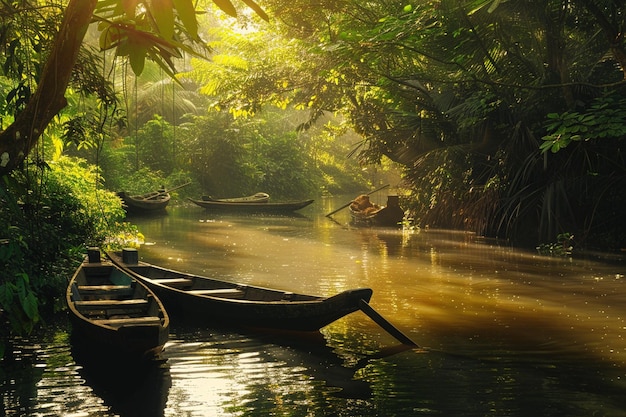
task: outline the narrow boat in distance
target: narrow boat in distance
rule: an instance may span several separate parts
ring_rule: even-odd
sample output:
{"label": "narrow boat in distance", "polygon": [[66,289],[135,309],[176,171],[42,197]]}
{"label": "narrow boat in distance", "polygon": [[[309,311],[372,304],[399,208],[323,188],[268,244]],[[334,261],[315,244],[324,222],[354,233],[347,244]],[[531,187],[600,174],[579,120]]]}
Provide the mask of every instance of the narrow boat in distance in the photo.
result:
{"label": "narrow boat in distance", "polygon": [[329,297],[301,294],[280,290],[235,283],[219,279],[200,276],[176,271],[139,261],[137,249],[125,249],[121,252],[107,253],[112,262],[134,278],[148,286],[162,301],[171,314],[182,314],[194,320],[213,325],[230,325],[247,328],[268,329],[290,331],[318,331],[323,327],[349,314],[361,309],[362,303],[367,303],[372,295],[372,290],[368,288],[348,290]]}
{"label": "narrow boat in distance", "polygon": [[156,295],[146,286],[109,261],[102,261],[99,249],[91,249],[70,280],[66,292],[66,302],[69,310],[73,336],[75,340],[106,357],[147,360],[158,358],[169,336],[170,318],[163,305]]}
{"label": "narrow boat in distance", "polygon": [[208,210],[239,212],[260,213],[271,212],[269,213],[290,212],[299,210],[313,203],[313,199],[300,201],[278,202],[257,202],[253,201],[247,202],[234,202],[224,201],[202,200],[190,199],[189,200],[199,206]]}
{"label": "narrow boat in distance", "polygon": [[124,191],[118,192],[118,196],[122,199],[126,211],[134,214],[145,213],[152,213],[165,210],[170,201],[171,197],[169,193],[164,188],[159,190],[139,195],[132,195]]}
{"label": "narrow boat in distance", "polygon": [[241,203],[264,203],[268,202],[270,198],[269,194],[263,192],[259,192],[249,196],[230,198],[214,198],[210,196],[202,196],[202,201],[214,201],[218,202]]}
{"label": "narrow boat in distance", "polygon": [[401,227],[405,215],[404,211],[399,204],[399,197],[396,195],[389,195],[387,198],[387,206],[380,206],[371,202],[368,195],[364,194],[359,196],[352,201],[349,207],[352,223],[358,226],[398,227]]}
{"label": "narrow boat in distance", "polygon": [[138,194],[134,195],[124,191],[118,192],[117,195],[122,199],[125,210],[130,213],[135,214],[141,214],[156,213],[164,211],[168,205],[171,199],[170,192],[182,188],[192,183],[188,182],[170,189],[166,189],[163,185],[156,191],[149,192],[144,194]]}

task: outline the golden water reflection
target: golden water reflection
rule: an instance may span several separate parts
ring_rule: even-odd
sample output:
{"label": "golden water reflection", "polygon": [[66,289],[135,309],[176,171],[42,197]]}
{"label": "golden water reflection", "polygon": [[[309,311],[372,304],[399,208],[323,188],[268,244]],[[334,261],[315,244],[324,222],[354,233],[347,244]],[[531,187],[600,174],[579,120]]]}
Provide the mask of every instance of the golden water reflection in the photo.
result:
{"label": "golden water reflection", "polygon": [[[236,217],[199,211],[169,216],[158,224],[147,222],[141,226],[150,244],[140,250],[143,259],[196,273],[218,275],[224,279],[303,292],[330,295],[349,288],[370,287],[375,291],[370,305],[427,350],[409,352],[348,369],[351,374],[343,380],[367,382],[372,390],[370,408],[384,407],[384,396],[395,390],[400,401],[393,406],[437,414],[452,407],[435,389],[443,389],[447,378],[455,378],[455,383],[447,388],[452,395],[467,400],[473,386],[484,391],[485,402],[475,406],[477,416],[486,408],[527,411],[520,398],[531,393],[536,396],[537,384],[550,388],[541,399],[544,406],[559,397],[557,409],[569,409],[574,391],[580,394],[580,388],[564,388],[571,380],[593,378],[580,384],[606,386],[608,391],[624,389],[626,350],[625,331],[626,303],[623,294],[625,268],[623,262],[585,258],[552,258],[517,249],[467,233],[432,230],[405,232],[397,230],[356,229],[343,222],[332,222],[316,211],[293,217]],[[300,364],[289,378],[284,373],[285,363],[264,357],[257,347],[252,352],[220,354],[220,350],[205,346],[200,349],[211,372],[200,372],[202,381],[189,380],[182,362],[171,359],[180,381],[174,376],[168,409],[176,397],[188,407],[194,407],[182,399],[185,395],[233,414],[257,405],[259,390],[275,413],[282,413],[281,402],[293,394],[285,404],[328,402],[315,397],[329,394],[318,386],[329,377],[310,377],[312,366]],[[342,352],[344,365],[358,363],[360,356],[374,355],[378,350],[396,345],[396,341],[361,313],[355,313],[321,330],[329,348]],[[585,407],[607,400],[590,393]],[[194,387],[213,387],[191,396]],[[264,388],[258,382],[276,381]]]}
{"label": "golden water reflection", "polygon": [[[582,259],[552,258],[496,244],[466,233],[428,230],[413,233],[391,230],[341,228],[328,221],[324,228],[311,228],[309,219],[272,219],[259,222],[226,217],[214,217],[200,212],[187,228],[176,225],[177,233],[185,237],[176,241],[169,236],[151,232],[147,223],[145,235],[155,244],[141,249],[145,258],[194,272],[216,274],[230,280],[305,292],[329,295],[349,288],[370,287],[374,290],[372,305],[422,344],[448,350],[450,339],[471,344],[492,344],[494,340],[521,349],[549,348],[580,351],[623,366],[626,352],[625,330],[626,302],[622,296],[625,270],[622,264]],[[378,332],[374,325],[370,331]]]}
{"label": "golden water reflection", "polygon": [[229,416],[476,416],[552,417],[623,416],[626,409],[626,364],[624,274],[623,260],[545,257],[465,233],[431,230],[414,232],[353,228],[340,216],[333,222],[323,216],[333,207],[326,205],[321,209],[311,206],[299,216],[243,216],[215,215],[188,207],[174,207],[164,216],[136,220],[148,243],[139,250],[143,259],[174,268],[252,284],[325,295],[356,287],[370,287],[375,291],[370,304],[423,348],[404,348],[361,312],[354,313],[307,337],[259,333],[219,327],[219,316],[210,328],[174,321],[164,355],[167,361],[154,369],[130,371],[86,362],[70,342],[68,323],[50,326],[15,345],[16,362],[0,369],[0,415],[17,416]]}

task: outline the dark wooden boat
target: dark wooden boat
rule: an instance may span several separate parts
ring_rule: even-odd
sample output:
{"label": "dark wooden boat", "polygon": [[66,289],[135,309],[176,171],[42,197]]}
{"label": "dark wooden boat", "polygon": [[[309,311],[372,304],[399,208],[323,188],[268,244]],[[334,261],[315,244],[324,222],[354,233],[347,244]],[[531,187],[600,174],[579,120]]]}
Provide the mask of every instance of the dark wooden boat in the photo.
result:
{"label": "dark wooden boat", "polygon": [[170,194],[164,190],[160,190],[138,195],[131,195],[125,191],[118,192],[118,196],[123,200],[124,206],[127,211],[133,213],[144,213],[161,211],[165,210],[171,199]]}
{"label": "dark wooden boat", "polygon": [[405,215],[404,211],[399,204],[399,199],[397,195],[389,195],[387,201],[387,206],[379,206],[369,202],[369,198],[365,199],[368,195],[363,195],[358,197],[350,204],[349,208],[353,224],[367,226],[390,227],[401,227]]}
{"label": "dark wooden boat", "polygon": [[264,203],[268,202],[270,198],[269,194],[263,192],[259,192],[252,195],[243,197],[229,198],[213,198],[210,196],[203,196],[201,201],[229,202],[234,203],[248,203],[253,202],[260,203]]}
{"label": "dark wooden boat", "polygon": [[157,358],[168,339],[170,319],[162,303],[148,287],[109,261],[101,261],[99,250],[90,250],[89,254],[70,280],[66,293],[66,301],[69,309],[73,332],[73,336],[81,342],[98,351],[114,357],[146,359]]}
{"label": "dark wooden boat", "polygon": [[368,288],[350,290],[328,297],[300,294],[280,290],[240,284],[176,271],[138,261],[138,252],[133,249],[125,249],[120,253],[108,253],[109,258],[118,266],[153,290],[172,314],[181,313],[195,320],[214,325],[228,324],[242,327],[294,331],[315,331],[361,308],[361,301],[368,302],[372,295],[372,290]]}
{"label": "dark wooden boat", "polygon": [[299,210],[313,203],[314,200],[310,200],[283,202],[238,202],[216,201],[212,201],[189,199],[190,201],[203,208],[210,210],[214,210],[240,212],[287,212]]}

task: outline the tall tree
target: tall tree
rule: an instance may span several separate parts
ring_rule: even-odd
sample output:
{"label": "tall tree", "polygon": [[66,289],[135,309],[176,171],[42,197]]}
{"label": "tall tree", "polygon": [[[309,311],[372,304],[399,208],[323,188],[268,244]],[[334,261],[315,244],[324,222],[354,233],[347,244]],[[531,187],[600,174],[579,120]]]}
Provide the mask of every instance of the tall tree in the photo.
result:
{"label": "tall tree", "polygon": [[[248,68],[263,69],[252,73],[241,68],[230,73],[231,96],[250,102],[272,99],[310,108],[313,120],[325,111],[341,111],[364,138],[358,155],[372,164],[386,156],[403,165],[413,193],[410,203],[423,224],[470,229],[480,233],[511,238],[551,239],[564,231],[571,231],[581,237],[593,230],[599,231],[620,218],[608,208],[617,206],[608,189],[622,183],[626,177],[620,143],[625,127],[620,109],[624,85],[623,34],[625,1],[587,0],[528,0],[509,2],[495,0],[393,1],[320,1],[312,8],[308,0],[267,0],[266,7],[279,18],[274,29],[289,43],[295,46],[297,59],[285,59],[273,66],[270,59],[248,62]],[[281,43],[274,41],[256,55],[262,56]],[[542,149],[560,150],[569,143],[567,151],[542,154]],[[251,87],[261,84],[267,89],[260,95]],[[255,83],[243,82],[253,76]]]}
{"label": "tall tree", "polygon": [[[65,91],[70,81],[84,37],[91,22],[95,20],[101,33],[100,46],[103,50],[115,48],[117,56],[127,56],[134,72],[138,74],[142,72],[146,58],[154,60],[170,75],[174,74],[174,59],[181,57],[183,51],[194,53],[193,44],[200,45],[195,7],[193,0],[70,0],[64,11],[64,16],[45,64],[38,78],[35,91],[9,127],[0,133],[0,176],[8,173],[20,165],[29,154],[50,122],[66,105]],[[215,0],[216,4],[229,15],[236,15],[236,9],[229,0]],[[253,0],[243,0],[246,5],[265,18],[265,14]]]}

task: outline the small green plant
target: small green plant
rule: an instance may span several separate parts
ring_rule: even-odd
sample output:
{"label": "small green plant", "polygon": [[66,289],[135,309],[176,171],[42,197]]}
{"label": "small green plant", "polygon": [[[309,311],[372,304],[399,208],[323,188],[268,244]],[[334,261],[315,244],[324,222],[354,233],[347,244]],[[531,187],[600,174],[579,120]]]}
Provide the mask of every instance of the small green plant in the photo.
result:
{"label": "small green plant", "polygon": [[573,242],[574,236],[569,233],[562,233],[557,236],[557,241],[552,243],[542,244],[536,247],[539,253],[543,255],[560,256],[569,256],[572,254],[573,246]]}

